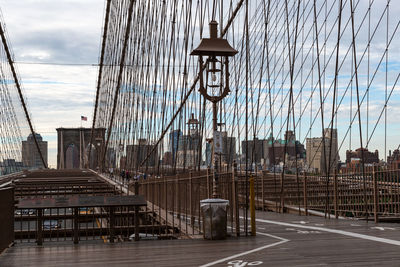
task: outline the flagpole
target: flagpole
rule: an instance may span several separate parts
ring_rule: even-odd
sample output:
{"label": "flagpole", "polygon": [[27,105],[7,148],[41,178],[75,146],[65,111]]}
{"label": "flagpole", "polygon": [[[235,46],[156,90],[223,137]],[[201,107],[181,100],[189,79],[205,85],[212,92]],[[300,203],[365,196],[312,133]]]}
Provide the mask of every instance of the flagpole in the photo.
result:
{"label": "flagpole", "polygon": [[80,139],[80,149],[79,153],[80,157],[79,156],[80,164],[79,162],[80,166],[79,167],[81,170],[82,166],[82,117],[81,115],[80,123],[81,125],[79,133]]}
{"label": "flagpole", "polygon": [[[80,159],[80,165],[79,167],[81,170],[82,166],[82,127],[81,127],[79,132],[80,134],[80,150],[79,155],[80,153],[79,161]],[[81,123],[82,125],[82,122]]]}

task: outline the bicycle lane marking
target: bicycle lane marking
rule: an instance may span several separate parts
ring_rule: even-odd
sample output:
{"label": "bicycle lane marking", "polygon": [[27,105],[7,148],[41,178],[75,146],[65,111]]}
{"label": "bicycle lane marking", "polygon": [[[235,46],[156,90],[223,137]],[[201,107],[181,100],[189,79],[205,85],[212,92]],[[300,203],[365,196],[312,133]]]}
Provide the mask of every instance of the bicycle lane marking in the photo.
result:
{"label": "bicycle lane marking", "polygon": [[362,234],[346,231],[328,228],[313,226],[300,225],[296,224],[288,223],[284,222],[276,221],[261,219],[256,219],[257,222],[259,222],[278,225],[306,229],[312,230],[321,231],[338,234],[351,237],[378,242],[383,243],[399,246],[400,246],[400,241],[384,238],[373,236]]}
{"label": "bicycle lane marking", "polygon": [[227,257],[199,266],[202,267],[206,267],[215,265],[233,259],[256,252],[272,247],[277,246],[281,244],[283,244],[291,240],[284,238],[269,234],[258,232],[257,233],[258,235],[262,235],[270,237],[281,240],[281,241],[263,246],[250,250],[243,252]]}

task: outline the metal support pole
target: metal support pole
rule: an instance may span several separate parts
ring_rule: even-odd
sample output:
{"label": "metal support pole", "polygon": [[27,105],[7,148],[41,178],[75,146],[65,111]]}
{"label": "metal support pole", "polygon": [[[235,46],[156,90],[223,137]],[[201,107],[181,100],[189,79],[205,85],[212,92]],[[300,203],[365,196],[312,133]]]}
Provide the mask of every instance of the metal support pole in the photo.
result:
{"label": "metal support pole", "polygon": [[335,168],[334,177],[334,208],[335,218],[338,219],[338,194],[337,177],[337,171]]}
{"label": "metal support pole", "polygon": [[109,212],[109,241],[110,243],[114,243],[114,239],[115,235],[114,233],[115,221],[114,211],[114,207],[110,207]]}
{"label": "metal support pole", "polygon": [[373,166],[373,184],[374,202],[374,219],[375,223],[378,223],[379,221],[378,212],[379,214],[379,200],[378,191],[377,174],[377,166]]}
{"label": "metal support pole", "polygon": [[[216,151],[216,140],[213,140],[213,153],[214,161],[213,180],[213,190],[212,197],[214,198],[218,198],[219,196],[219,189],[218,178],[219,180],[218,173],[218,159]],[[213,102],[213,129],[214,133],[218,130],[217,129],[217,107],[216,102]],[[214,134],[214,138],[215,138],[215,134]]]}
{"label": "metal support pole", "polygon": [[207,198],[210,198],[210,187],[209,178],[210,172],[210,168],[207,168],[207,178],[206,176],[207,182],[206,180],[207,186]]}
{"label": "metal support pole", "polygon": [[38,209],[37,229],[37,245],[42,245],[43,243],[43,234],[42,230],[43,224],[43,209]]}
{"label": "metal support pole", "polygon": [[304,172],[303,183],[303,196],[304,200],[303,201],[304,203],[305,215],[308,216],[308,207],[307,190],[307,177],[306,172]]}
{"label": "metal support pole", "polygon": [[77,207],[75,208],[74,209],[74,217],[73,228],[74,240],[74,244],[78,244],[79,242],[79,211]]}
{"label": "metal support pole", "polygon": [[251,225],[251,235],[254,236],[256,235],[256,230],[255,211],[255,199],[254,182],[254,178],[252,175],[250,178],[250,207]]}
{"label": "metal support pole", "polygon": [[189,186],[189,206],[190,220],[190,224],[193,229],[194,225],[194,219],[195,219],[193,215],[193,204],[192,195],[193,179],[193,174],[194,173],[190,172],[190,176],[189,176],[190,181]]}
{"label": "metal support pole", "polygon": [[236,160],[233,164],[233,175],[232,179],[233,185],[233,191],[232,189],[234,196],[233,194],[234,205],[233,205],[235,212],[235,218],[236,232],[236,236],[239,237],[240,235],[240,228],[239,211],[239,207],[237,189],[238,180],[237,177],[237,165]]}
{"label": "metal support pole", "polygon": [[[135,232],[135,236],[134,240],[137,241],[139,241],[139,207],[137,206],[135,206],[134,211],[135,213],[134,218]],[[135,195],[138,195],[139,193],[139,185],[138,181],[135,181],[135,188],[134,186]]]}
{"label": "metal support pole", "polygon": [[264,187],[265,177],[266,175],[266,171],[263,170],[262,173],[262,180],[261,187],[262,193],[261,191],[262,203],[262,211],[266,210],[265,209],[265,202],[264,189],[265,191]]}

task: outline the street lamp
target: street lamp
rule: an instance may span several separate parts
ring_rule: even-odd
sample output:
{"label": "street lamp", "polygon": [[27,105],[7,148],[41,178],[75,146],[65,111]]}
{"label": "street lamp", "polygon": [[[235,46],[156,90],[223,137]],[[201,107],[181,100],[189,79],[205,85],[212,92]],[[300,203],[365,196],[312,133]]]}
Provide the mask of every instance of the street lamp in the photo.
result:
{"label": "street lamp", "polygon": [[[218,166],[217,151],[221,149],[221,144],[217,145],[217,136],[220,136],[217,131],[217,103],[227,96],[230,91],[229,86],[229,57],[233,57],[238,51],[231,47],[227,40],[222,38],[218,38],[218,23],[215,21],[211,21],[209,25],[210,27],[210,38],[203,38],[201,41],[199,46],[191,52],[191,55],[199,56],[199,81],[200,85],[199,90],[204,97],[212,103],[213,107],[213,130],[214,134],[213,143],[214,171],[213,198],[217,198],[219,189],[218,186],[218,177],[217,170]],[[207,57],[204,64],[203,56]]]}

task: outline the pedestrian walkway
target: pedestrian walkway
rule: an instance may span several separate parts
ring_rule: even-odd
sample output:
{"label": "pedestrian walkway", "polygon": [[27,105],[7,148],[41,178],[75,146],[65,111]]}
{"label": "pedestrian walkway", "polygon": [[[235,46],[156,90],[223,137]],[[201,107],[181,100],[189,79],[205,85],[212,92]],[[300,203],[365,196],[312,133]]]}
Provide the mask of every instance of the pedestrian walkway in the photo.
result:
{"label": "pedestrian walkway", "polygon": [[71,244],[47,243],[43,246],[19,244],[7,250],[0,257],[0,266],[105,266],[109,265],[118,266],[180,266],[305,266],[323,265],[352,266],[398,266],[400,259],[400,224],[377,224],[363,221],[330,219],[264,212],[257,212],[257,237],[240,238],[230,237],[225,240],[218,241],[196,240],[155,240],[139,242],[130,242],[110,244],[83,242],[76,246]]}

